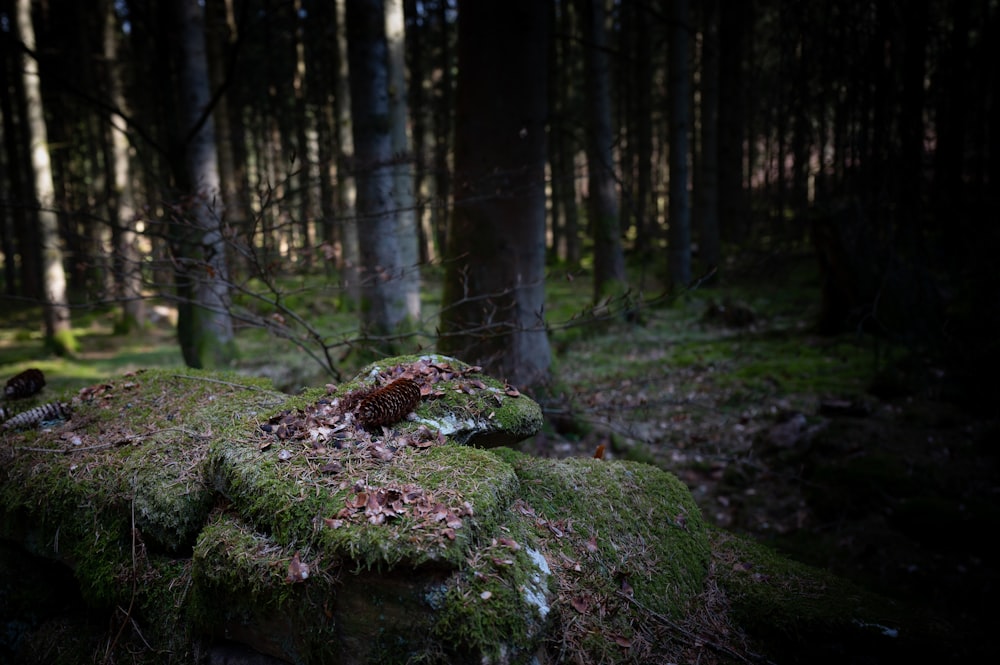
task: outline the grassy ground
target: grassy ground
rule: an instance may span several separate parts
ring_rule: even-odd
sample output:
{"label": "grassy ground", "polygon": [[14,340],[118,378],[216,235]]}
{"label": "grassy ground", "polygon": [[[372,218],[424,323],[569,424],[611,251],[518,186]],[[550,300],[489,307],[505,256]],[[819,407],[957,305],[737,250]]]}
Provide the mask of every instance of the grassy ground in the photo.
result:
{"label": "grassy ground", "polygon": [[[638,321],[593,320],[588,278],[557,273],[550,274],[548,316],[555,355],[553,384],[544,405],[551,424],[522,448],[541,457],[590,456],[602,444],[607,456],[643,460],[672,472],[688,484],[708,521],[763,541],[800,560],[831,569],[876,590],[942,612],[973,632],[983,627],[997,586],[997,549],[987,534],[998,522],[995,440],[1000,440],[998,418],[966,409],[967,386],[936,358],[859,335],[820,338],[811,330],[819,307],[818,281],[809,258],[744,271],[721,286],[703,287],[640,310]],[[345,380],[366,360],[349,353],[355,331],[354,314],[337,310],[337,290],[310,278],[283,280],[280,303],[240,295],[237,307],[301,342],[297,345],[251,325],[239,329],[240,371],[270,377],[280,389],[290,391],[335,380],[316,360],[330,358]],[[0,323],[0,379],[34,365],[45,372],[52,392],[77,389],[130,369],[181,364],[170,325],[154,326],[130,338],[113,336],[114,312],[79,310],[74,318],[83,351],[74,359],[47,357],[42,350],[39,311],[28,308],[10,312]],[[431,346],[439,288],[432,276],[426,288],[424,332],[413,337],[410,351]]]}

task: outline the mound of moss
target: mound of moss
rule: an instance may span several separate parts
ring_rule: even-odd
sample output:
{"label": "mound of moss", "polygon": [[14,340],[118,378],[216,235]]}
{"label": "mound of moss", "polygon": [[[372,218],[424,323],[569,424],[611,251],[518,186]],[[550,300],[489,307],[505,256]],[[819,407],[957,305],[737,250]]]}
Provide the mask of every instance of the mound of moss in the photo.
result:
{"label": "mound of moss", "polygon": [[[740,548],[710,532],[686,487],[674,476],[647,464],[591,459],[539,460],[510,448],[542,426],[539,406],[515,388],[483,375],[480,369],[443,356],[408,356],[370,365],[351,381],[288,396],[245,377],[185,370],[139,372],[65,396],[72,416],[3,431],[0,448],[0,661],[28,663],[130,662],[173,663],[225,662],[235,643],[288,663],[527,662],[535,658],[584,662],[747,662],[758,650],[777,653],[797,635],[815,635],[816,626],[832,626],[835,634],[907,623],[857,589],[843,590],[807,567],[783,568],[753,547]],[[379,414],[377,427],[358,415],[369,406]],[[827,614],[799,611],[805,607],[851,608]],[[799,582],[766,585],[759,580],[792,580]],[[761,578],[743,573],[774,569]]]}

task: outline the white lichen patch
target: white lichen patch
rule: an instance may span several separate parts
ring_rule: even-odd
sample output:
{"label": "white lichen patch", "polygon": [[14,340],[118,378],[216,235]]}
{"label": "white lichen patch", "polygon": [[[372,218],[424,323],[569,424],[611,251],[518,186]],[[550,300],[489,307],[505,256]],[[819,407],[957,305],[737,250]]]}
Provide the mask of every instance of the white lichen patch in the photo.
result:
{"label": "white lichen patch", "polygon": [[471,418],[461,418],[453,413],[449,413],[436,418],[420,417],[416,417],[414,421],[424,424],[437,430],[444,436],[449,436],[459,432],[463,432],[473,430],[479,427],[477,421]]}
{"label": "white lichen patch", "polygon": [[543,554],[537,550],[529,547],[525,549],[525,553],[529,556],[537,572],[533,573],[529,578],[529,582],[521,587],[525,600],[537,609],[541,618],[545,619],[550,609],[546,593],[548,580],[551,574],[547,561]]}

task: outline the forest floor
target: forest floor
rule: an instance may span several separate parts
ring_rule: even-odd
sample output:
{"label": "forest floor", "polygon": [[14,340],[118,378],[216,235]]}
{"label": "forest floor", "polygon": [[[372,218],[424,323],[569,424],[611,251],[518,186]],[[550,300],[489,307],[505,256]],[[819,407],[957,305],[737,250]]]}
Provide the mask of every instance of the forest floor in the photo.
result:
{"label": "forest floor", "polygon": [[996,626],[995,595],[1000,588],[1000,549],[993,534],[1000,521],[1000,415],[968,372],[917,348],[893,345],[866,335],[820,336],[813,332],[819,302],[815,279],[786,265],[748,272],[736,287],[695,291],[669,309],[649,312],[641,325],[621,323],[569,343],[558,358],[559,395],[548,407],[554,426],[533,440],[526,450],[542,456],[592,455],[603,445],[606,456],[644,460],[674,473],[689,486],[710,523],[766,543],[794,559],[828,569],[874,591],[917,606],[945,619],[956,634],[968,636],[969,656],[1000,655],[992,633]]}
{"label": "forest floor", "polygon": [[[550,425],[521,449],[540,456],[591,456],[602,445],[605,457],[643,460],[677,474],[690,488],[710,523],[764,542],[793,558],[834,571],[874,591],[932,610],[973,641],[993,629],[993,595],[1000,589],[999,548],[991,534],[1000,521],[1000,411],[976,398],[978,387],[961,371],[923,351],[858,334],[822,338],[813,332],[819,305],[818,282],[808,257],[777,263],[764,261],[727,275],[726,285],[695,289],[669,303],[642,309],[637,320],[592,322],[587,280],[550,277],[549,314],[554,355],[554,380],[544,406]],[[52,390],[75,389],[129,369],[182,363],[169,325],[162,325],[131,341],[110,334],[113,312],[82,317],[82,353],[72,361],[47,357],[39,350],[36,312],[24,310],[0,320],[0,376],[10,376],[30,365],[44,369]],[[242,372],[272,376],[279,388],[290,391],[331,380],[294,346],[282,352],[262,330],[241,331]],[[312,301],[305,304],[317,326],[350,328],[352,314],[334,322],[319,319],[329,308]],[[985,643],[972,654],[999,649]],[[353,368],[341,367],[345,379]]]}

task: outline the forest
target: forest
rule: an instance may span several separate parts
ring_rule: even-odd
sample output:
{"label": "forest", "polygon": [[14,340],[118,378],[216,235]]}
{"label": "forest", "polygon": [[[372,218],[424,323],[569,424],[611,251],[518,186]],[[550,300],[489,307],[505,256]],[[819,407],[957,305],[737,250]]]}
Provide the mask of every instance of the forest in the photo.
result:
{"label": "forest", "polygon": [[[65,371],[65,388],[144,363],[230,369],[271,376],[282,391],[343,380],[371,359],[432,349],[482,367],[539,399],[548,430],[530,445],[541,455],[590,455],[596,445],[673,470],[690,485],[711,519],[900,596],[938,590],[946,606],[976,625],[995,582],[995,546],[984,545],[977,529],[996,520],[995,378],[1000,368],[1000,224],[1000,3],[995,0],[752,1],[686,0],[0,0],[0,136],[0,366],[10,375],[30,362]],[[859,424],[824,453],[852,460],[885,444],[873,466],[829,469],[786,448],[811,440],[818,417]],[[881,468],[907,456],[938,485],[896,495]],[[915,535],[917,499],[940,506],[947,548]],[[873,515],[891,506],[907,545],[871,537]],[[823,504],[823,494],[854,491],[865,488],[847,507]]]}

